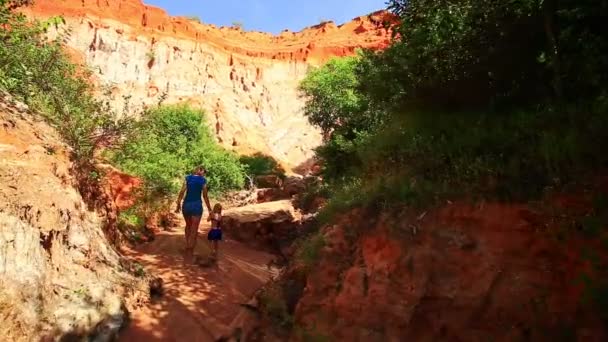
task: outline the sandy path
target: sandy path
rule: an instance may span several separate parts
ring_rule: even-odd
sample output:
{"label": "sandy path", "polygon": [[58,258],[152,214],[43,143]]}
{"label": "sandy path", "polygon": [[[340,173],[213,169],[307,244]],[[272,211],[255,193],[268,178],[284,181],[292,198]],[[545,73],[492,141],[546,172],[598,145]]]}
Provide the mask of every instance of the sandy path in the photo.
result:
{"label": "sandy path", "polygon": [[[183,229],[176,229],[157,234],[155,241],[133,250],[125,251],[127,256],[142,264],[147,271],[163,279],[165,295],[132,314],[132,321],[120,337],[120,341],[186,341],[199,342],[214,341],[227,332],[228,327],[241,309],[238,303],[245,303],[272,275],[276,275],[276,269],[268,269],[267,264],[273,257],[269,254],[251,249],[237,242],[228,239],[220,245],[220,255],[218,267],[204,268],[192,265],[184,266],[181,251],[184,245]],[[206,237],[207,226],[203,226],[199,235],[197,255],[208,253]]]}

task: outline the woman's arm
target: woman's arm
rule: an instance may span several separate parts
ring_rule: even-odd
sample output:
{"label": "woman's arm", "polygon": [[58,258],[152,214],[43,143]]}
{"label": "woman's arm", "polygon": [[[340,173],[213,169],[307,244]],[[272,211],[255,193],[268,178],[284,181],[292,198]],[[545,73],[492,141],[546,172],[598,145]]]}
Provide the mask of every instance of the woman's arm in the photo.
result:
{"label": "woman's arm", "polygon": [[184,180],[184,182],[178,196],[176,203],[176,213],[179,213],[181,206],[182,200],[186,190],[186,183]]}
{"label": "woman's arm", "polygon": [[207,208],[209,213],[210,216],[212,212],[212,210],[208,196],[208,189],[206,183],[203,188],[203,197]]}

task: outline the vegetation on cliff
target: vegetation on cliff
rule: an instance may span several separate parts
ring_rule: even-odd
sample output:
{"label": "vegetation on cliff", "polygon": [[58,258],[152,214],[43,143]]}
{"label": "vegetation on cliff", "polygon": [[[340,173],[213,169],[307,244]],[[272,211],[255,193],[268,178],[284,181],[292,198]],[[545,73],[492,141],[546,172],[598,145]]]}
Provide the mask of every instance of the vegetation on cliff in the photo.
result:
{"label": "vegetation on cliff", "polygon": [[[299,87],[307,99],[305,113],[311,122],[327,133],[327,140],[318,150],[330,199],[320,216],[321,222],[336,219],[336,213],[343,213],[353,208],[373,208],[382,213],[384,209],[423,206],[441,203],[448,199],[500,200],[525,202],[567,189],[583,189],[594,202],[592,213],[569,218],[566,235],[579,237],[582,230],[590,245],[600,240],[606,247],[608,219],[599,212],[606,211],[605,195],[592,184],[608,165],[608,158],[604,151],[608,143],[608,32],[601,27],[608,18],[608,1],[488,1],[481,4],[476,1],[391,0],[388,7],[402,20],[394,29],[394,38],[389,48],[381,52],[363,51],[355,58],[335,60],[309,74]],[[606,285],[603,258],[593,254],[594,276],[585,278],[589,303],[605,315]]]}
{"label": "vegetation on cliff", "polygon": [[608,35],[599,27],[608,16],[608,1],[573,2],[529,1],[510,3],[495,0],[480,6],[472,1],[390,1],[390,9],[401,18],[391,46],[383,52],[364,51],[355,59],[335,60],[309,74],[300,87],[308,99],[305,111],[311,122],[332,135],[317,152],[324,162],[324,177],[340,192],[365,191],[369,196],[337,196],[373,203],[417,202],[462,195],[525,200],[538,196],[549,187],[561,187],[585,177],[589,172],[607,166],[608,160],[602,150],[608,142],[607,124],[608,94],[606,90],[608,65],[604,56],[608,51]]}
{"label": "vegetation on cliff", "polygon": [[174,197],[181,186],[181,181],[196,165],[204,165],[207,169],[210,193],[217,195],[232,189],[242,188],[244,181],[244,168],[236,156],[224,150],[217,144],[204,120],[204,112],[182,105],[163,106],[146,111],[142,119],[137,123],[123,145],[113,153],[112,160],[125,171],[141,178],[144,182],[141,193],[142,204],[146,206],[165,204]]}
{"label": "vegetation on cliff", "polygon": [[0,0],[0,87],[28,105],[33,111],[38,112],[55,128],[71,148],[74,171],[78,176],[81,192],[91,200],[99,204],[100,172],[94,167],[99,150],[105,150],[111,161],[144,181],[138,206],[150,209],[166,202],[167,198],[175,194],[179,188],[181,178],[197,164],[209,167],[210,191],[215,194],[241,187],[244,182],[244,168],[237,157],[222,149],[217,143],[205,123],[203,112],[183,106],[163,106],[143,111],[142,120],[134,121],[132,113],[126,112],[119,115],[112,110],[108,102],[95,97],[91,74],[86,66],[74,63],[64,48],[64,42],[71,32],[61,29],[57,39],[49,40],[47,31],[51,26],[60,27],[63,23],[62,17],[55,17],[43,22],[33,21],[18,13],[16,9],[31,2],[24,0]]}
{"label": "vegetation on cliff", "polygon": [[100,145],[120,135],[127,128],[129,119],[117,120],[104,102],[97,100],[93,95],[93,88],[89,80],[90,74],[86,69],[73,63],[61,45],[65,35],[60,35],[57,39],[49,41],[45,34],[49,27],[61,25],[64,20],[58,16],[43,22],[33,21],[14,11],[20,6],[29,3],[29,1],[0,0],[0,87],[28,105],[33,110],[41,113],[53,127],[57,130],[72,149],[74,160],[78,163],[87,163],[92,160],[94,150]]}

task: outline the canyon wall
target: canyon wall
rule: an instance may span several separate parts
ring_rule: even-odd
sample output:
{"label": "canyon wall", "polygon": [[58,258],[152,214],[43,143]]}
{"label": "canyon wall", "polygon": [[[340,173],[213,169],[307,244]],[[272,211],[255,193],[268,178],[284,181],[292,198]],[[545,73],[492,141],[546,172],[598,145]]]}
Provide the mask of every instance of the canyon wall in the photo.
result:
{"label": "canyon wall", "polygon": [[69,148],[63,143],[55,130],[24,104],[14,100],[10,95],[0,91],[0,205],[0,341],[54,341],[61,336],[66,340],[79,341],[88,334],[96,341],[104,341],[119,328],[127,317],[127,310],[133,310],[147,300],[149,290],[146,277],[137,277],[132,273],[133,266],[118,254],[104,234],[104,217],[99,213],[91,210],[76,187],[78,181],[70,172]]}
{"label": "canyon wall", "polygon": [[[42,19],[59,15],[65,19],[67,25],[60,29],[68,32],[66,41],[68,48],[91,68],[98,83],[104,89],[118,113],[131,113],[136,108],[157,103],[162,99],[167,103],[187,102],[206,110],[209,124],[221,144],[240,153],[261,152],[272,156],[288,167],[297,167],[313,157],[313,148],[321,143],[321,133],[308,123],[302,112],[303,100],[298,94],[297,85],[311,67],[319,65],[335,56],[353,55],[357,48],[382,49],[390,43],[390,33],[383,24],[393,18],[383,11],[356,18],[340,27],[329,21],[295,33],[286,30],[278,36],[259,32],[245,32],[237,28],[217,27],[182,17],[171,17],[161,9],[143,4],[140,0],[93,0],[69,1],[37,0],[33,7],[25,9],[26,15]],[[123,110],[127,102],[129,109]]]}

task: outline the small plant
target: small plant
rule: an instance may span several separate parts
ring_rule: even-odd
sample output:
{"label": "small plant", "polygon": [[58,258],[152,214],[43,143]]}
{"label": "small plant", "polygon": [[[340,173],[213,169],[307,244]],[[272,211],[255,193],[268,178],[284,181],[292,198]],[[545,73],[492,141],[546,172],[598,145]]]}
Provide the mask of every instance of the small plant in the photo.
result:
{"label": "small plant", "polygon": [[199,16],[193,15],[191,16],[187,16],[186,18],[191,21],[198,22],[196,23],[200,23],[202,22]]}
{"label": "small plant", "polygon": [[239,30],[243,30],[244,26],[245,25],[241,22],[239,21],[236,21],[232,22],[232,27],[233,27]]}
{"label": "small plant", "polygon": [[264,313],[274,322],[277,327],[288,330],[292,328],[294,322],[293,317],[289,314],[287,306],[282,296],[282,292],[277,284],[273,284],[273,285],[265,289],[259,298],[261,308]]}
{"label": "small plant", "polygon": [[90,171],[89,174],[89,179],[96,181],[99,181],[100,179],[100,174],[96,171]]}
{"label": "small plant", "polygon": [[79,289],[73,290],[73,292],[74,294],[80,297],[85,297],[87,294],[87,292],[85,288],[83,287],[77,288]]}
{"label": "small plant", "polygon": [[298,260],[308,269],[312,269],[319,260],[321,256],[321,252],[325,244],[324,236],[319,232],[314,235],[303,241],[302,242],[298,249],[297,256]]}
{"label": "small plant", "polygon": [[50,155],[55,155],[57,151],[56,152],[56,147],[54,146],[49,145],[45,145],[44,147],[47,154]]}
{"label": "small plant", "polygon": [[145,271],[144,267],[140,264],[138,263],[136,263],[132,266],[134,267],[133,272],[137,277],[142,277],[145,275]]}
{"label": "small plant", "polygon": [[119,227],[130,227],[139,229],[139,228],[143,227],[144,223],[142,218],[138,214],[135,207],[125,211],[124,211],[119,214],[118,219]]}

